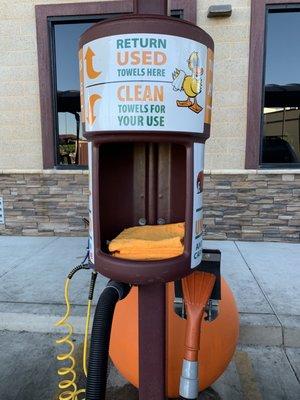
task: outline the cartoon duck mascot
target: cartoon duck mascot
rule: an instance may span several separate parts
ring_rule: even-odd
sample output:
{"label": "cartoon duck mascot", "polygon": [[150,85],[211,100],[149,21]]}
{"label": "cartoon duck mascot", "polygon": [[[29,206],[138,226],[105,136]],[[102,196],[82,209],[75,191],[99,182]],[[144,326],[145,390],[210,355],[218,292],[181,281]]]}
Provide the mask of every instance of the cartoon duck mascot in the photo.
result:
{"label": "cartoon duck mascot", "polygon": [[191,110],[197,114],[201,112],[203,108],[197,103],[197,95],[201,93],[202,89],[202,80],[201,76],[203,73],[203,68],[199,68],[199,57],[198,53],[194,51],[191,54],[188,60],[188,66],[191,72],[191,75],[188,75],[183,71],[176,68],[172,75],[173,79],[172,85],[174,91],[184,91],[187,96],[187,99],[182,101],[178,100],[176,102],[178,107],[187,107]]}

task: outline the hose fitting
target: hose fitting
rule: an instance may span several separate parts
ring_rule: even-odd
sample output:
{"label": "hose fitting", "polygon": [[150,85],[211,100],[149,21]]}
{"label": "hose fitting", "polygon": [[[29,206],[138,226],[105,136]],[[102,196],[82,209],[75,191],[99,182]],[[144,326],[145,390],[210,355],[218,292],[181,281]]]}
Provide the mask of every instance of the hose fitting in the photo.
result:
{"label": "hose fitting", "polygon": [[182,367],[182,374],[180,380],[180,388],[179,392],[182,400],[183,399],[196,400],[198,397],[199,388],[198,375],[198,361],[190,361],[184,359]]}
{"label": "hose fitting", "polygon": [[86,264],[82,263],[73,268],[69,274],[68,275],[68,279],[71,280],[76,273],[81,270],[86,269],[84,270],[88,270],[91,268]]}
{"label": "hose fitting", "polygon": [[118,300],[122,300],[123,299],[129,294],[131,287],[130,285],[110,280],[107,284],[106,288],[113,288],[118,292],[119,298]]}

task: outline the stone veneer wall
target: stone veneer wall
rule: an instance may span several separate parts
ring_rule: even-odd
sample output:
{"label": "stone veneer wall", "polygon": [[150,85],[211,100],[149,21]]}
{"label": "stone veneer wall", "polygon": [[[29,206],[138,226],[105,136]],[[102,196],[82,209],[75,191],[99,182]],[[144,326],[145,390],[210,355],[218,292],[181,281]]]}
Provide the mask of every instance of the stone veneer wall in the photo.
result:
{"label": "stone veneer wall", "polygon": [[[231,171],[227,172],[207,171],[205,178],[204,208],[206,239],[227,239],[300,242],[300,173],[268,171]],[[87,217],[88,191],[88,172],[56,171],[43,171],[39,173],[1,173],[0,178],[0,195],[4,200],[5,225],[0,225],[0,234],[7,235],[85,235],[87,231],[81,217]]]}
{"label": "stone veneer wall", "polygon": [[263,171],[255,171],[239,174],[235,174],[232,170],[232,174],[209,174],[205,176],[204,192],[204,221],[206,233],[205,239],[226,239],[272,241],[279,241],[300,242],[300,173],[267,173]]}
{"label": "stone veneer wall", "polygon": [[42,235],[46,236],[57,235],[86,235],[86,229],[82,217],[88,217],[88,174],[80,173],[54,173],[6,173],[0,175],[0,196],[3,196],[5,225],[0,225],[0,234],[11,235]]}

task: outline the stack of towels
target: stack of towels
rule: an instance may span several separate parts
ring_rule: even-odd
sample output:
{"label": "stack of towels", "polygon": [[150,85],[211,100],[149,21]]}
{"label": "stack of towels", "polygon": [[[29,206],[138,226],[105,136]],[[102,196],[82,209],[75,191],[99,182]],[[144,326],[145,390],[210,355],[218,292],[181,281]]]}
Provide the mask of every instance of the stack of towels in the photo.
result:
{"label": "stack of towels", "polygon": [[176,224],[157,225],[132,227],[124,230],[114,239],[109,243],[109,250],[112,255],[119,258],[134,260],[160,260],[178,256],[183,253],[184,243],[183,245],[185,229],[184,223],[174,223]]}

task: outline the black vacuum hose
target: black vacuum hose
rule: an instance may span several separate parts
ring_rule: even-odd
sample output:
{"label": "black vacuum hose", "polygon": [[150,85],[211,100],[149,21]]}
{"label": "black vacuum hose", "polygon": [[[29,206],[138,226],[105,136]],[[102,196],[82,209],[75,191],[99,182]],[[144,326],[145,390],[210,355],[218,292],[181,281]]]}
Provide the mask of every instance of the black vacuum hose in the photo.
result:
{"label": "black vacuum hose", "polygon": [[130,286],[127,284],[110,281],[99,297],[94,316],[91,338],[89,357],[86,390],[86,400],[105,400],[107,379],[108,359],[110,336],[114,310],[117,302],[126,297],[130,290]]}

